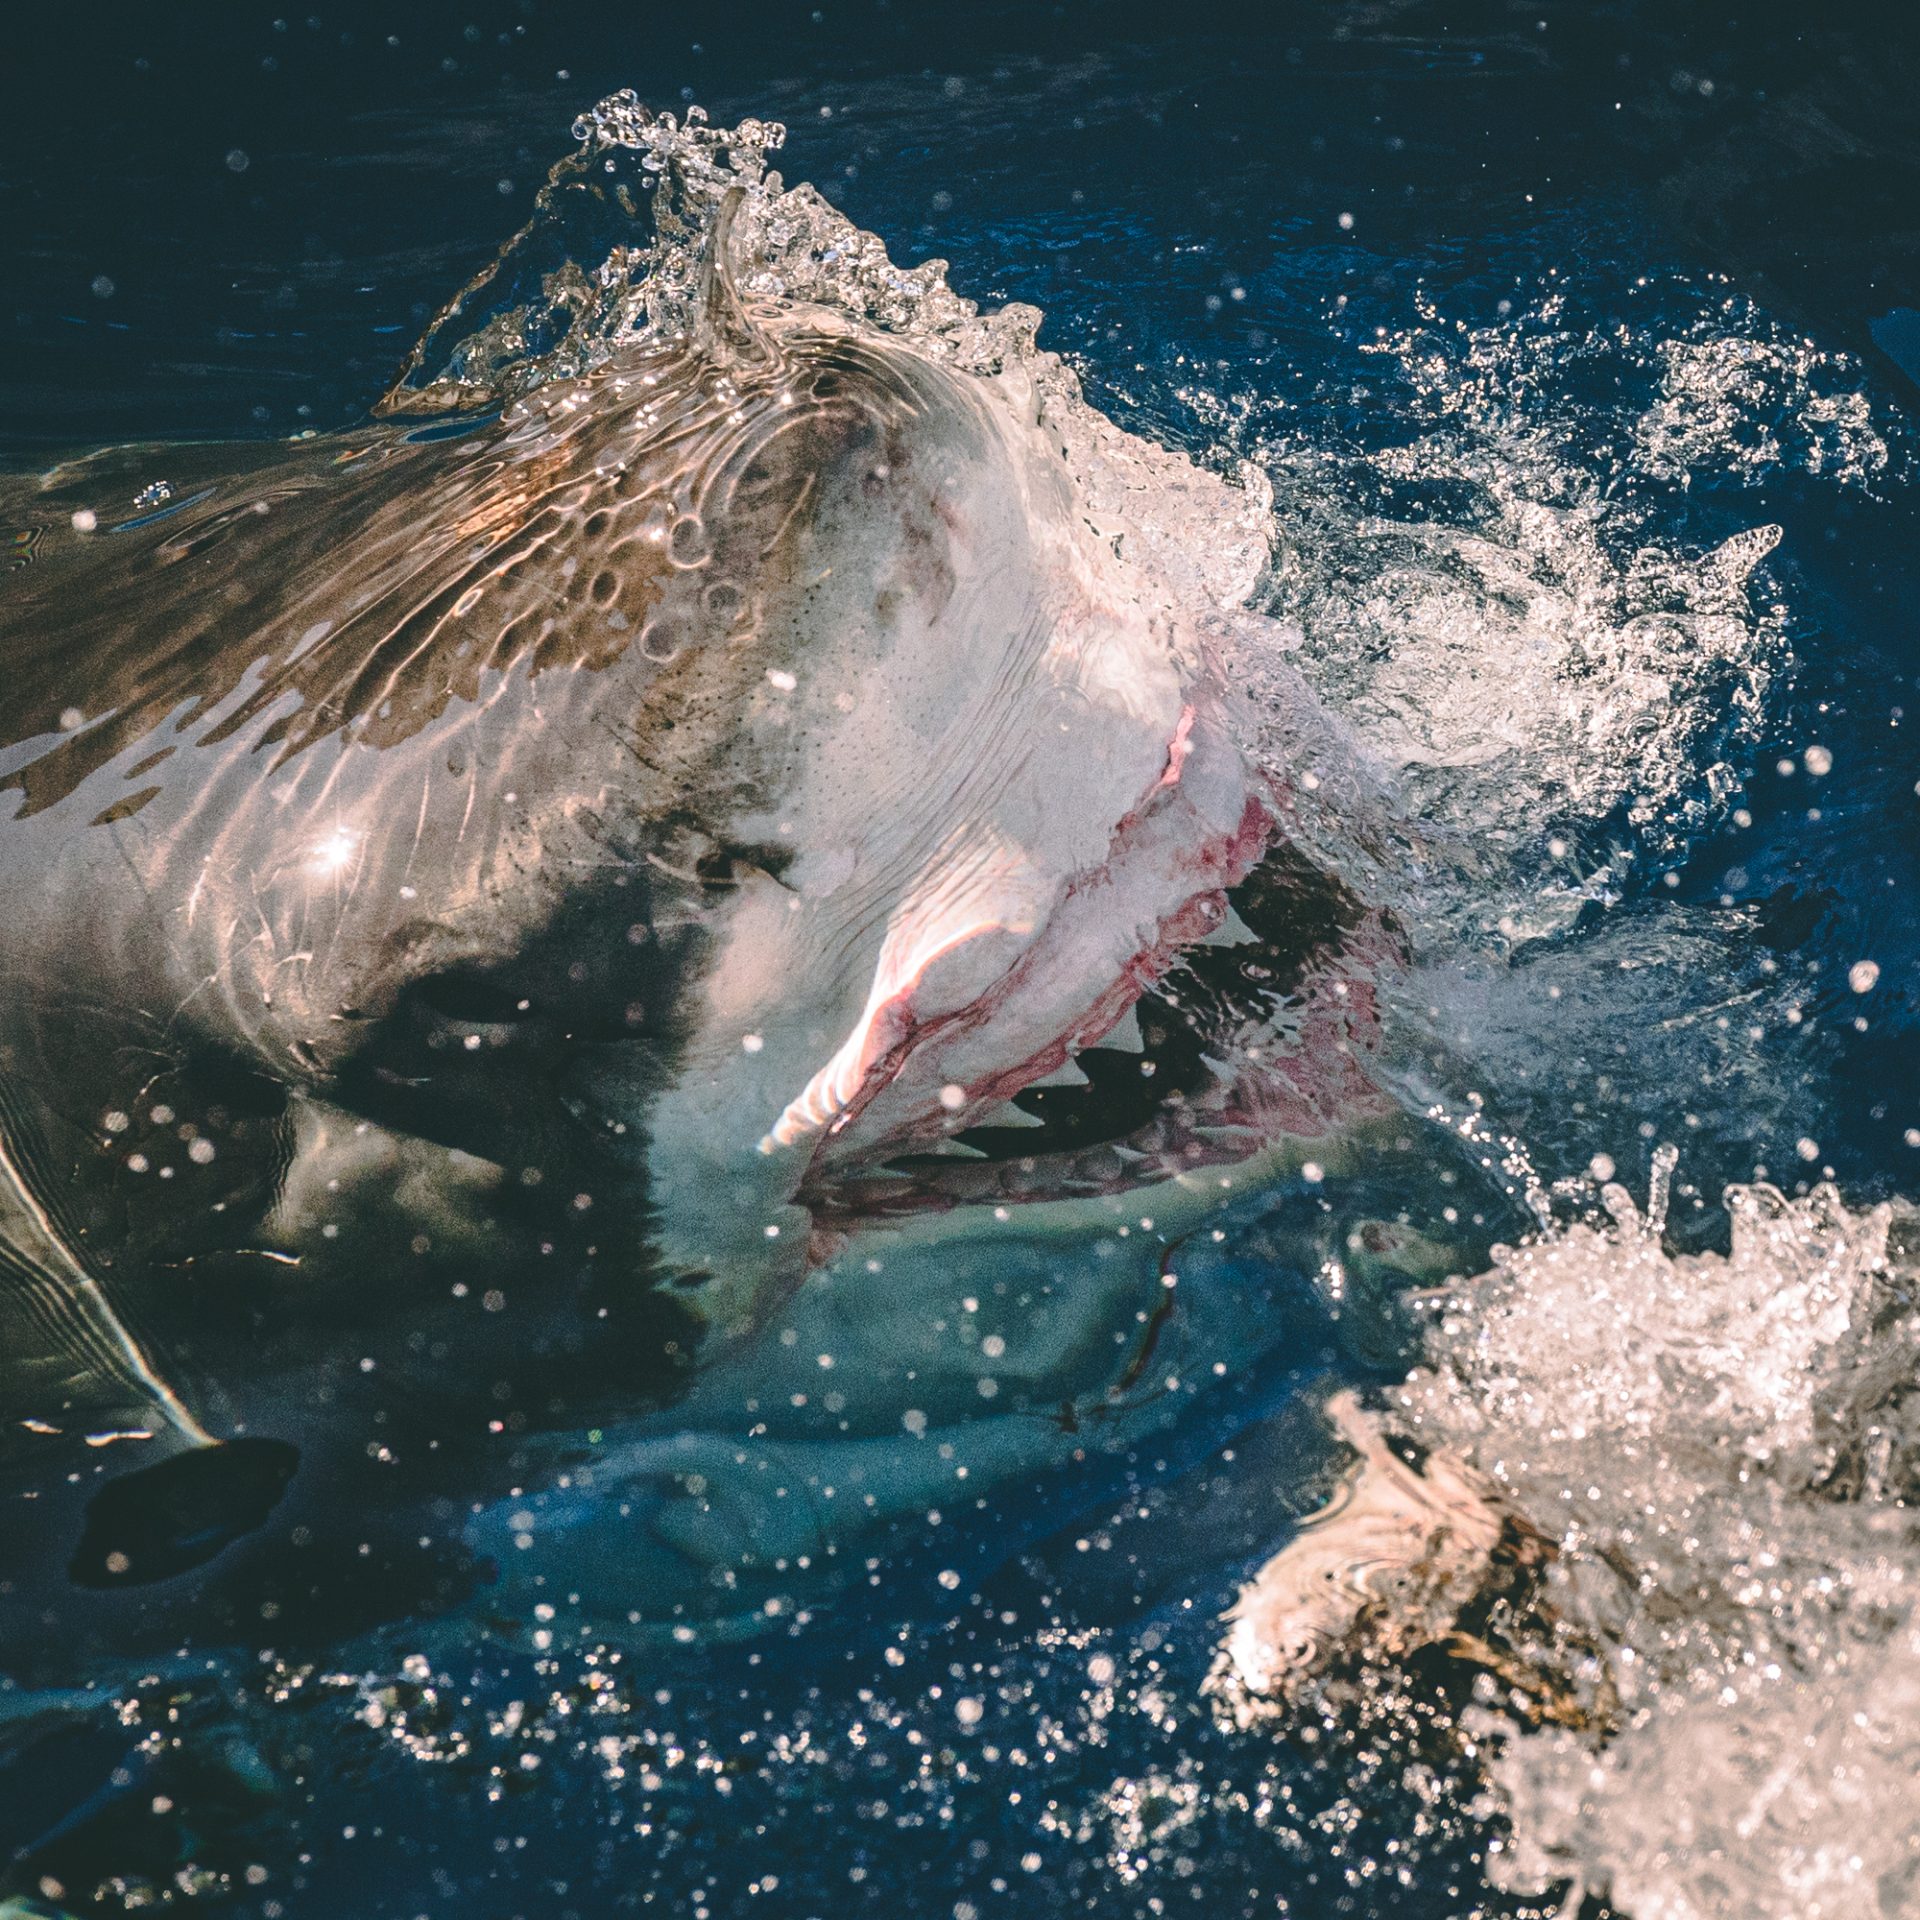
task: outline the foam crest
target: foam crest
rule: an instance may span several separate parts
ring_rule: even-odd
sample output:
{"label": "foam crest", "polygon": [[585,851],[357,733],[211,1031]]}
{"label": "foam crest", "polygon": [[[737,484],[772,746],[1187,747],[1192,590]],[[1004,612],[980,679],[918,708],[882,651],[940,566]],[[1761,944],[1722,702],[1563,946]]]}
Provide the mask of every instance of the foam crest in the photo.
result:
{"label": "foam crest", "polygon": [[1430,1359],[1393,1397],[1392,1427],[1474,1471],[1558,1546],[1537,1604],[1561,1659],[1577,1644],[1604,1668],[1605,1724],[1565,1725],[1503,1711],[1478,1716],[1514,1833],[1499,1870],[1511,1886],[1533,1890],[1569,1880],[1643,1920],[1683,1920],[1738,1911],[1754,1920],[1910,1913],[1920,1890],[1920,1732],[1920,1539],[1911,1516],[1920,1490],[1920,1316],[1911,1214],[1848,1207],[1830,1185],[1793,1199],[1764,1184],[1729,1189],[1727,1253],[1670,1253],[1661,1237],[1671,1150],[1658,1156],[1646,1215],[1619,1184],[1603,1189],[1604,1212],[1498,1251],[1490,1271],[1447,1296]]}
{"label": "foam crest", "polygon": [[634,346],[713,346],[706,334],[716,300],[774,322],[792,313],[889,337],[958,370],[997,382],[1009,403],[1041,420],[1073,474],[1086,519],[1122,558],[1140,565],[1198,615],[1242,605],[1261,577],[1269,557],[1272,493],[1257,465],[1241,462],[1233,485],[1181,455],[1124,432],[1086,402],[1075,371],[1035,342],[1044,315],[1022,302],[986,310],[950,287],[943,258],[900,267],[879,237],[860,228],[805,182],[789,188],[769,163],[787,139],[781,123],[751,119],[716,128],[697,105],[681,116],[653,112],[625,89],[579,116],[572,131],[581,145],[553,167],[529,221],[433,321],[379,408],[389,415],[499,407],[552,382],[582,376]]}

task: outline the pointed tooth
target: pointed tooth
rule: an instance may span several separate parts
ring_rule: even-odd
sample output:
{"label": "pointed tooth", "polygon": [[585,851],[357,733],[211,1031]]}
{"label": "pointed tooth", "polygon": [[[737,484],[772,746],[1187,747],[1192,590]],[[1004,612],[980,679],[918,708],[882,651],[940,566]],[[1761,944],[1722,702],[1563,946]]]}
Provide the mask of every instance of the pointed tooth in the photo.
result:
{"label": "pointed tooth", "polygon": [[1055,1070],[1028,1083],[1028,1088],[1085,1088],[1092,1083],[1073,1057],[1069,1056]]}
{"label": "pointed tooth", "polygon": [[1026,1111],[1009,1100],[968,1119],[969,1129],[982,1127],[1005,1128],[1043,1128],[1046,1123],[1042,1118]]}
{"label": "pointed tooth", "polygon": [[1201,946],[1214,947],[1232,947],[1259,943],[1259,939],[1244,922],[1230,904],[1220,924],[1193,944]]}
{"label": "pointed tooth", "polygon": [[977,1160],[988,1158],[983,1151],[957,1139],[948,1137],[915,1149],[916,1152],[936,1157],[956,1159]]}
{"label": "pointed tooth", "polygon": [[1102,1035],[1096,1044],[1102,1048],[1137,1054],[1145,1053],[1145,1042],[1140,1027],[1136,1005],[1130,1007],[1112,1029]]}

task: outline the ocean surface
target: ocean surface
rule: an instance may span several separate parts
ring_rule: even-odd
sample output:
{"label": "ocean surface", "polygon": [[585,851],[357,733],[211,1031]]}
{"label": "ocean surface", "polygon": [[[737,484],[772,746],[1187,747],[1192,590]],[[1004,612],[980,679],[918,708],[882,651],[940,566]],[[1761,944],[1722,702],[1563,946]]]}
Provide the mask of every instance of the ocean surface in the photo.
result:
{"label": "ocean surface", "polygon": [[[1047,356],[1121,435],[1101,456],[1165,567],[1241,571],[1235,662],[1263,755],[1282,776],[1312,756],[1277,685],[1296,670],[1336,720],[1365,802],[1330,777],[1310,848],[1393,925],[1407,961],[1382,987],[1380,1078],[1404,1130],[1353,1187],[1405,1257],[1382,1263],[1316,1223],[1322,1169],[1231,1208],[1182,1278],[1182,1315],[1147,1326],[1117,1443],[1045,1446],[846,1549],[857,1573],[700,1610],[612,1611],[567,1584],[603,1513],[591,1476],[475,1522],[481,1545],[531,1569],[431,1619],[55,1674],[0,1645],[0,1915],[687,1916],[1609,1915],[1920,1915],[1920,982],[1920,224],[1920,31],[1843,8],[1354,0],[1266,8],[1006,5],[274,7],[236,4],[14,22],[0,84],[0,471],[20,482],[108,442],[288,441],[357,430],[397,378],[493,380],[492,405],[566,370],[551,327],[481,375],[459,345],[567,260],[591,276],[625,238],[611,203],[537,197],[569,155],[627,169],[696,128],[738,128],[756,220],[804,180],[844,219],[781,287],[919,340],[960,338],[929,289],[1045,317],[996,353]],[[1552,1565],[1525,1618],[1411,1637],[1314,1511],[1354,1499],[1371,1434],[1432,1486],[1429,1455],[1455,1461]],[[1263,1697],[1222,1622],[1246,1583],[1291,1544],[1328,1541],[1361,1653],[1291,1698]],[[749,1393],[857,1371],[876,1332],[803,1300]],[[1221,478],[1244,509],[1227,525],[1175,485],[1156,448]],[[728,1449],[719,1387],[679,1419]],[[1323,1410],[1341,1388],[1368,1410],[1336,1441]],[[628,1443],[650,1463],[676,1444],[670,1415]],[[620,90],[676,123],[646,146]],[[603,276],[589,317],[635,325]],[[968,1297],[966,1336],[1008,1343]]]}

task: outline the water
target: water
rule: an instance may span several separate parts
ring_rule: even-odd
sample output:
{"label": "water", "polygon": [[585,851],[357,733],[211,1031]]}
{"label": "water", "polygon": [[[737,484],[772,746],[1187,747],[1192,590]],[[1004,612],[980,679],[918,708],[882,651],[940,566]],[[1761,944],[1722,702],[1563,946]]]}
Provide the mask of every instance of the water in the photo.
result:
{"label": "water", "polygon": [[[1220,635],[1251,697],[1250,744],[1292,788],[1295,837],[1379,914],[1377,1081],[1392,1108],[1351,1159],[1228,1202],[1183,1255],[1173,1315],[1114,1296],[1129,1358],[1120,1412],[999,1459],[971,1397],[981,1339],[1045,1339],[991,1292],[1004,1267],[899,1279],[879,1323],[853,1269],[809,1290],[734,1378],[612,1440],[602,1476],[627,1490],[724,1477],[750,1443],[819,1503],[826,1439],[855,1421],[885,1464],[929,1439],[972,1479],[868,1532],[810,1523],[745,1599],[613,1606],[593,1554],[610,1495],[546,1483],[475,1522],[509,1577],[453,1616],[240,1653],[199,1646],[7,1693],[5,1840],[20,1898],[60,1911],[503,1912],[1128,1912],[1785,1914],[1914,1912],[1913,1314],[1908,1193],[1920,1137],[1911,988],[1913,443],[1899,316],[1920,301],[1890,229],[1904,51],[1697,18],[1482,17],[1422,7],[1318,10],[1248,43],[1141,19],[872,16],[717,23],[698,53],[551,17],[252,20],[213,48],[174,28],[104,58],[94,126],[112,203],[69,186],[70,149],[19,114],[16,339],[0,398],[16,471],[99,439],[316,433],[363,421],[425,332],[414,388],[451,370],[484,407],[593,357],[623,328],[677,324],[695,287],[685,237],[541,185],[576,116],[615,90],[790,124],[775,163],[823,197],[748,196],[742,250],[763,291],[826,301],[974,368],[1016,368],[1048,397],[1091,514]],[[1300,1552],[1327,1553],[1353,1593],[1282,1680]],[[616,103],[585,151],[640,179],[647,141]],[[726,1427],[739,1397],[822,1396],[771,1436]],[[1265,1565],[1264,1665],[1221,1617]],[[435,331],[433,315],[531,217],[502,269]],[[189,469],[159,460],[123,510],[162,509]],[[1405,1566],[1435,1510],[1457,1516],[1446,1553],[1411,1577]],[[909,1404],[885,1368],[908,1351],[927,1374]],[[1302,680],[1340,723],[1303,731]],[[1229,996],[1234,1045],[1271,1034]],[[693,225],[719,201],[693,156]],[[615,244],[654,249],[593,284]]]}

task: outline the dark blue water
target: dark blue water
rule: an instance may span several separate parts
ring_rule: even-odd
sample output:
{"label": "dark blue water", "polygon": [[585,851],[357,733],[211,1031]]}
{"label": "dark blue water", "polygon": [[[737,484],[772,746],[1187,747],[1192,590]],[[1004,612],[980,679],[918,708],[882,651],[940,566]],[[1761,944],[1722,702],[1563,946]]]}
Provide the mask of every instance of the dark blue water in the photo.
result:
{"label": "dark blue water", "polygon": [[[1920,798],[1920,526],[1910,423],[1920,375],[1920,37],[1781,7],[1303,3],[1245,21],[1217,7],[806,5],[744,9],[477,4],[284,10],[241,3],[197,14],[108,10],[14,23],[0,94],[0,461],[21,468],[109,439],[286,437],[360,422],[433,312],[520,224],[576,113],[610,91],[787,121],[786,178],[809,178],[904,261],[938,254],[970,297],[1033,302],[1113,419],[1216,465],[1256,457],[1314,527],[1485,521],[1489,471],[1528,448],[1538,498],[1585,472],[1615,519],[1589,551],[1622,564],[1636,541],[1694,557],[1761,523],[1783,530],[1760,579],[1776,655],[1757,715],[1705,712],[1688,751],[1731,772],[1709,808],[1684,777],[1651,823],[1603,810],[1580,829],[1639,849],[1613,894],[1513,955],[1518,998],[1529,965],[1689,913],[1738,919],[1743,945],[1798,981],[1801,1034],[1764,1094],[1734,1073],[1696,1087],[1631,1075],[1632,1026],[1581,1037],[1581,1074],[1510,1074],[1499,1107],[1552,1176],[1603,1149],[1637,1177],[1654,1134],[1683,1140],[1702,1193],[1767,1163],[1789,1188],[1827,1171],[1856,1205],[1920,1185]],[[200,1683],[176,1667],[147,1689],[139,1720],[50,1712],[0,1736],[0,1887],[76,1915],[147,1905],[245,1915],[684,1915],[1455,1914],[1552,1911],[1491,1889],[1472,1772],[1411,1714],[1362,1740],[1224,1734],[1196,1700],[1221,1608],[1303,1505],[1323,1448],[1293,1393],[1346,1355],[1304,1277],[1274,1273],[1282,1361],[1223,1387],[1157,1451],[953,1521],[884,1563],[856,1601],[758,1641],[640,1647],[511,1636],[374,1683],[300,1648]],[[1635,454],[1632,433],[1661,394],[1660,342],[1737,338],[1778,349],[1690,466]],[[1378,577],[1359,538],[1272,589],[1283,614]],[[1366,456],[1405,443],[1460,453],[1390,480]],[[1711,957],[1666,1006],[1707,1005],[1726,984]],[[1380,350],[1425,330],[1433,352]]]}

